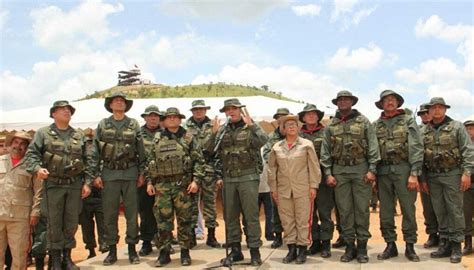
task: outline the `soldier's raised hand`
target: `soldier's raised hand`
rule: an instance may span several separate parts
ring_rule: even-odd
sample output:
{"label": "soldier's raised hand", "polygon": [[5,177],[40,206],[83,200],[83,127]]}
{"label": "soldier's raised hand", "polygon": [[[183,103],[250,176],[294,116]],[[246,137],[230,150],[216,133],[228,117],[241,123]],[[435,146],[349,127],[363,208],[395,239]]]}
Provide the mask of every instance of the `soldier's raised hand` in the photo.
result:
{"label": "soldier's raised hand", "polygon": [[155,190],[154,186],[150,183],[151,184],[147,184],[147,194],[150,196],[154,196],[155,194]]}
{"label": "soldier's raised hand", "polygon": [[253,125],[253,121],[248,112],[246,108],[244,106],[241,111],[242,116],[243,120],[247,126],[251,126]]}
{"label": "soldier's raised hand", "polygon": [[220,126],[220,119],[219,121],[217,114],[214,119],[211,121],[212,127],[212,132],[213,134],[217,134],[218,131]]}

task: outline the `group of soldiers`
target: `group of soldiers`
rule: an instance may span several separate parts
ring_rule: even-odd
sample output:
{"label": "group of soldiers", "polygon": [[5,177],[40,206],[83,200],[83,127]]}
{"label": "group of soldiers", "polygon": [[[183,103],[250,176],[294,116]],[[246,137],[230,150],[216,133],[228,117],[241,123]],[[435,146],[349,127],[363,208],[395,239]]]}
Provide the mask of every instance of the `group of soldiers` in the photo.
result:
{"label": "group of soldiers", "polygon": [[[23,132],[14,133],[10,143],[11,153],[2,157],[0,169],[2,189],[8,196],[0,200],[0,269],[7,242],[12,252],[14,270],[25,268],[28,246],[27,241],[17,241],[29,238],[29,226],[35,226],[33,254],[38,269],[43,269],[47,249],[51,269],[79,269],[71,259],[71,250],[77,244],[74,237],[80,221],[84,235],[84,241],[91,257],[95,256],[94,215],[98,225],[99,251],[108,253],[102,264],[111,266],[117,261],[118,225],[119,207],[123,203],[126,222],[125,242],[128,246],[128,257],[131,264],[140,264],[140,257],[152,253],[152,242],[160,252],[154,266],[161,267],[171,262],[173,240],[180,246],[180,261],[183,266],[192,265],[190,251],[196,244],[195,228],[198,221],[198,208],[203,205],[202,213],[208,230],[206,245],[215,248],[221,247],[215,236],[216,222],[216,189],[223,188],[225,235],[226,256],[221,262],[225,267],[244,259],[241,246],[243,225],[250,254],[250,265],[257,266],[262,263],[259,249],[262,245],[258,202],[260,176],[266,166],[272,147],[286,136],[279,126],[268,136],[258,124],[254,122],[243,104],[236,98],[225,100],[220,112],[227,116],[223,124],[217,117],[210,119],[206,114],[209,109],[204,100],[193,100],[191,107],[192,116],[183,124],[184,115],[174,106],[161,111],[154,105],[147,107],[142,115],[145,125],[126,115],[134,102],[119,92],[105,98],[104,107],[112,115],[100,121],[93,137],[68,125],[76,109],[66,101],[55,101],[49,112],[55,123],[37,130],[33,139]],[[442,98],[436,97],[420,107],[418,114],[424,121],[420,127],[409,113],[401,108],[404,102],[402,96],[391,90],[384,90],[375,104],[383,113],[373,124],[353,107],[359,99],[350,92],[343,89],[332,101],[338,109],[326,126],[321,121],[324,115],[314,104],[307,104],[297,116],[302,125],[299,135],[312,142],[319,161],[321,177],[313,209],[309,251],[305,245],[299,249],[297,263],[304,263],[307,254],[321,253],[322,258],[330,257],[334,226],[331,213],[335,207],[340,238],[332,246],[346,248],[340,260],[345,263],[356,259],[361,263],[368,262],[367,241],[371,236],[369,230],[369,205],[373,185],[377,183],[380,200],[380,228],[388,247],[376,257],[382,261],[398,255],[394,216],[397,199],[403,216],[402,227],[403,239],[406,243],[405,256],[411,261],[420,261],[413,247],[417,240],[417,227],[415,215],[415,202],[418,190],[422,192],[423,211],[429,239],[425,247],[439,246],[438,250],[430,254],[432,258],[450,257],[450,262],[459,263],[462,257],[461,243],[465,241],[464,254],[472,253],[472,213],[474,193],[471,176],[474,169],[473,120],[462,124],[446,115],[448,106]],[[272,249],[282,245],[284,231],[279,220],[278,203],[275,202],[272,220],[274,239]],[[289,109],[277,109],[274,118],[290,115]],[[177,240],[173,235],[175,217],[177,222]],[[144,242],[137,253],[136,246],[140,239]],[[20,228],[16,235],[8,226]]]}

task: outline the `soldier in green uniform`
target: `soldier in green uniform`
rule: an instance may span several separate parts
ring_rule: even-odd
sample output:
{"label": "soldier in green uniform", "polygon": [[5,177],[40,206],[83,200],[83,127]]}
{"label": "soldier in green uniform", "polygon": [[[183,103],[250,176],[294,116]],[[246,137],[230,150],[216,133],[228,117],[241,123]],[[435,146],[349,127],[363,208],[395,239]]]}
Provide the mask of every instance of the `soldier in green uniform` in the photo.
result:
{"label": "soldier in green uniform", "polygon": [[[322,181],[319,186],[318,195],[314,201],[311,232],[313,241],[308,253],[314,255],[321,251],[321,257],[326,258],[331,257],[331,246],[330,242],[333,236],[334,228],[334,222],[332,221],[331,214],[335,204],[334,197],[334,188],[327,185],[325,181]],[[324,133],[324,126],[320,123],[325,113],[317,108],[315,104],[307,104],[299,114],[299,119],[303,124],[300,133],[302,137],[312,141],[319,160],[320,157],[321,149]],[[323,174],[321,179],[325,179],[324,174]],[[321,169],[322,173],[325,170]]]}
{"label": "soldier in green uniform", "polygon": [[[33,228],[32,241],[32,245],[31,249],[32,257],[34,257],[35,263],[35,270],[39,270],[44,268],[44,260],[47,254],[47,216],[46,201],[43,199],[40,204],[40,216],[39,221]],[[42,197],[44,198],[45,190],[43,191]],[[48,262],[53,262],[50,258]]]}
{"label": "soldier in green uniform", "polygon": [[[425,228],[425,232],[429,235],[428,239],[423,245],[424,248],[429,248],[433,247],[438,246],[439,242],[438,224],[429,193],[428,182],[426,178],[426,172],[422,172],[422,174],[419,178],[420,182],[420,195],[423,208],[423,212]],[[431,120],[428,109],[426,108],[426,104],[421,104],[419,110],[417,114],[421,119],[422,122],[419,126],[420,131],[424,125],[428,124]]]}
{"label": "soldier in green uniform", "polygon": [[[86,153],[85,138],[82,132],[73,128],[68,124],[76,109],[66,101],[56,101],[50,109],[50,117],[54,119],[54,124],[39,129],[35,134],[26,154],[27,170],[38,178],[44,180],[46,212],[47,218],[47,245],[52,261],[52,270],[61,269],[62,262],[68,269],[79,269],[73,262],[71,258],[71,250],[76,244],[74,237],[77,230],[82,204],[81,199],[86,197],[91,193],[90,186],[93,175],[91,170],[92,162]],[[61,261],[61,251],[64,262]]]}
{"label": "soldier in green uniform", "polygon": [[[226,113],[227,121],[221,128],[217,116],[213,121],[213,133],[210,140],[216,142],[208,147],[208,151],[216,151],[222,167],[224,190],[224,217],[226,224],[226,242],[231,247],[231,251],[226,258],[221,262],[228,267],[232,262],[239,261],[244,259],[241,249],[241,241],[240,214],[244,214],[247,233],[247,244],[250,249],[251,265],[258,267],[262,262],[259,249],[262,244],[261,237],[261,229],[259,221],[258,200],[259,175],[262,170],[262,164],[260,152],[261,147],[267,142],[268,138],[260,126],[254,123],[247,111],[237,98],[224,100],[224,105],[219,111]],[[221,180],[218,185],[222,184]]]}
{"label": "soldier in green uniform", "polygon": [[[275,238],[271,245],[271,248],[277,248],[283,245],[283,239],[282,237],[283,229],[278,211],[277,203],[273,202],[272,219],[271,225]],[[282,129],[278,125],[273,132],[269,134],[267,143],[263,146],[262,151],[263,160],[267,165],[268,161],[269,155],[274,144],[279,141],[283,140],[286,136],[282,133]],[[291,114],[287,108],[279,108],[273,116],[273,119],[277,121],[280,117],[285,116]],[[272,196],[269,194],[270,198]]]}
{"label": "soldier in green uniform", "polygon": [[425,151],[424,154],[424,164],[426,168],[431,198],[438,222],[440,235],[440,244],[438,250],[430,254],[432,258],[450,257],[451,263],[460,263],[462,258],[461,243],[464,239],[464,234],[465,224],[463,212],[463,192],[469,189],[471,185],[471,175],[474,168],[474,149],[469,137],[463,125],[459,122],[452,119],[446,115],[446,110],[451,107],[446,104],[443,98],[439,97],[433,97],[427,107],[432,118],[431,122],[423,127],[422,131]]}
{"label": "soldier in green uniform", "polygon": [[380,100],[375,103],[376,107],[384,111],[374,124],[380,150],[381,160],[377,167],[378,183],[378,189],[380,201],[380,227],[387,246],[383,252],[377,256],[378,260],[383,260],[398,256],[398,252],[396,244],[397,237],[394,217],[395,215],[396,199],[398,199],[403,217],[402,226],[403,238],[406,243],[405,256],[411,261],[417,262],[420,260],[414,249],[414,244],[417,240],[417,227],[415,211],[415,202],[417,197],[418,177],[421,173],[423,162],[423,145],[419,129],[414,118],[403,109],[399,109],[404,103],[403,97],[392,90],[383,90],[380,95]]}
{"label": "soldier in green uniform", "polygon": [[[332,100],[333,104],[337,105],[338,109],[335,115],[331,120],[325,130],[321,151],[321,165],[323,166],[327,185],[335,188],[336,203],[339,211],[343,237],[346,243],[345,254],[339,259],[343,262],[349,262],[356,258],[359,263],[366,263],[369,259],[367,253],[367,242],[371,235],[369,231],[370,216],[369,205],[371,194],[372,184],[376,179],[376,166],[380,159],[380,155],[375,131],[368,119],[352,107],[359,99],[350,92],[344,89],[338,93],[336,98]],[[357,250],[355,244],[357,238]]]}
{"label": "soldier in green uniform", "polygon": [[[195,196],[200,200],[202,200],[203,208],[203,216],[205,221],[205,225],[208,230],[206,245],[215,248],[221,248],[215,237],[215,230],[217,225],[216,218],[216,177],[214,165],[215,161],[214,155],[206,150],[202,150],[206,164],[204,166],[205,176],[202,183],[201,182],[200,196]],[[199,144],[203,147],[210,143],[209,139],[212,133],[212,127],[211,120],[206,116],[206,112],[210,109],[210,106],[206,106],[204,100],[199,100],[192,101],[192,109],[191,107],[192,116],[185,122],[185,128],[189,134],[196,138]],[[197,200],[197,207],[200,207],[200,202]]]}
{"label": "soldier in green uniform", "polygon": [[102,264],[111,265],[117,261],[117,244],[119,239],[118,230],[118,210],[122,199],[125,205],[126,231],[125,241],[128,245],[128,256],[131,264],[137,264],[141,262],[134,246],[139,242],[138,229],[138,208],[137,187],[141,187],[144,183],[145,153],[139,125],[136,119],[130,118],[125,114],[133,106],[133,101],[127,99],[123,93],[117,92],[106,98],[104,105],[107,111],[113,113],[110,117],[102,119],[98,125],[94,140],[94,151],[93,155],[96,163],[94,186],[102,190],[105,227],[105,240],[109,248],[109,252]]}
{"label": "soldier in green uniform", "polygon": [[[148,195],[146,191],[146,185],[138,188],[138,197],[140,221],[140,237],[143,242],[138,254],[141,256],[149,255],[152,251],[152,247],[151,243],[157,232],[157,227],[156,220],[153,213],[153,207],[155,199],[155,196]],[[146,154],[148,155],[152,150],[153,146],[153,141],[155,134],[161,130],[160,123],[160,117],[161,113],[156,105],[152,105],[147,107],[141,117],[145,119],[145,123],[141,128],[141,133]]]}
{"label": "soldier in green uniform", "polygon": [[204,160],[201,148],[196,138],[179,125],[184,117],[177,108],[169,107],[163,116],[165,129],[155,135],[152,148],[147,159],[147,191],[149,195],[155,195],[154,211],[158,228],[159,237],[155,241],[160,253],[155,263],[156,268],[163,266],[171,262],[169,247],[173,237],[172,233],[175,214],[177,219],[178,229],[178,242],[181,248],[181,265],[185,266],[192,265],[189,250],[195,246],[193,238],[194,222],[193,213],[195,201],[193,197],[198,190],[204,176]]}
{"label": "soldier in green uniform", "polygon": [[[463,208],[464,206],[465,224],[466,227],[465,232],[465,245],[463,251],[463,255],[468,255],[472,253],[472,238],[473,228],[472,224],[473,220],[472,221],[474,209],[474,177],[471,173],[471,185],[469,189],[464,192],[464,203]],[[464,125],[471,139],[471,146],[474,141],[474,120],[469,120],[464,122]]]}

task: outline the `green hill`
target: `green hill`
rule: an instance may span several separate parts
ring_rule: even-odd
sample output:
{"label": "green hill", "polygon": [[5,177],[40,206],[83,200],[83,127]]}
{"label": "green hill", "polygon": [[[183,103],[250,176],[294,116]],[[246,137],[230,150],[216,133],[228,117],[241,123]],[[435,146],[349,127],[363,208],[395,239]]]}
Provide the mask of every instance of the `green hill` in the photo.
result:
{"label": "green hill", "polygon": [[88,95],[80,100],[95,98],[103,98],[110,95],[111,93],[119,91],[123,92],[130,98],[177,98],[186,97],[190,98],[197,97],[228,97],[251,96],[266,96],[271,98],[280,99],[288,101],[295,101],[281,95],[281,92],[272,91],[268,89],[268,86],[259,87],[219,83],[217,84],[185,85],[183,86],[170,86],[158,84],[145,85],[116,86],[102,91],[96,91],[94,94]]}

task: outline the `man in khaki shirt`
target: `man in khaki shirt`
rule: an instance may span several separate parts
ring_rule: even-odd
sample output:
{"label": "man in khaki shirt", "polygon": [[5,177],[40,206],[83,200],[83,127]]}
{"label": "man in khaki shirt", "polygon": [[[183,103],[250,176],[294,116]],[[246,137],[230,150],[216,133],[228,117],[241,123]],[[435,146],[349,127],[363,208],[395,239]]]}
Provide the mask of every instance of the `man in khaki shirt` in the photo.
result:
{"label": "man in khaki shirt", "polygon": [[10,248],[13,259],[12,269],[26,269],[26,263],[27,251],[29,247],[30,225],[33,226],[38,222],[40,214],[40,197],[42,188],[42,184],[40,180],[33,179],[32,175],[26,171],[26,167],[23,159],[28,145],[32,138],[27,132],[17,132],[7,141],[7,145],[10,149],[10,153],[0,157],[0,269],[4,268],[5,257],[4,257],[7,244]]}
{"label": "man in khaki shirt", "polygon": [[308,140],[298,136],[298,117],[293,115],[281,117],[280,124],[286,134],[285,140],[275,143],[270,154],[268,165],[268,180],[274,200],[278,205],[279,214],[281,219],[285,234],[284,239],[288,246],[289,252],[287,256],[283,259],[283,263],[289,263],[296,259],[296,264],[303,264],[306,260],[306,252],[307,246],[311,244],[311,236],[310,232],[312,207],[321,178],[319,162],[312,142]]}

